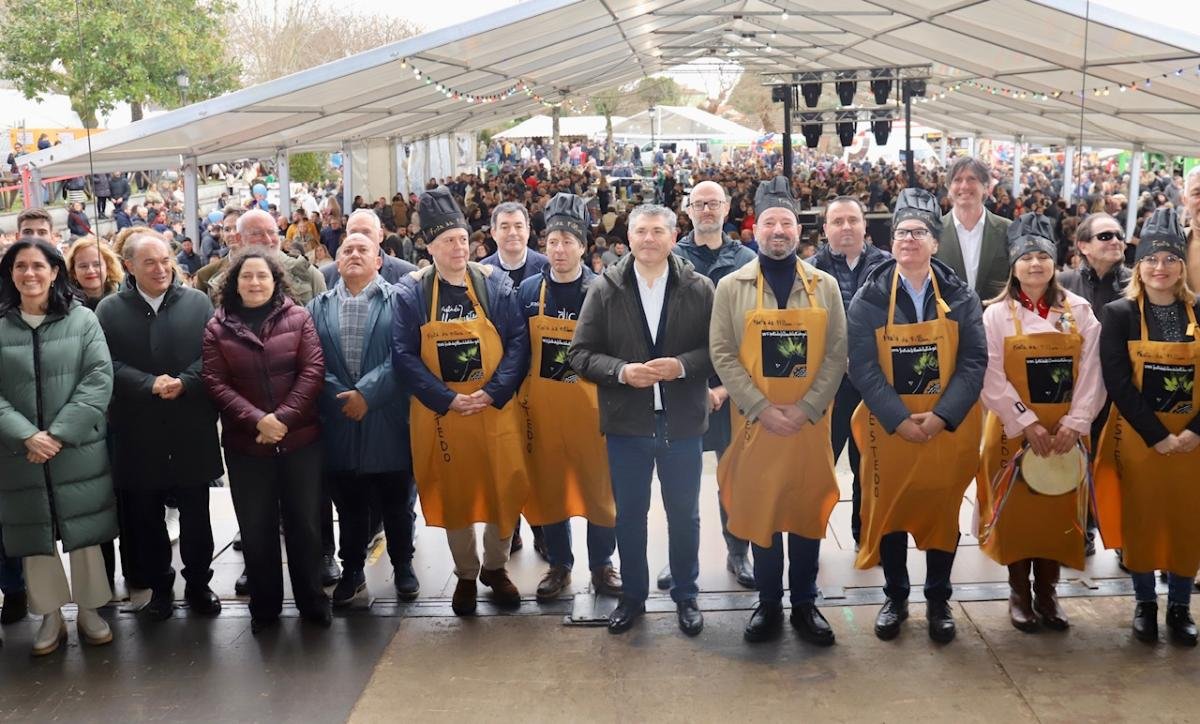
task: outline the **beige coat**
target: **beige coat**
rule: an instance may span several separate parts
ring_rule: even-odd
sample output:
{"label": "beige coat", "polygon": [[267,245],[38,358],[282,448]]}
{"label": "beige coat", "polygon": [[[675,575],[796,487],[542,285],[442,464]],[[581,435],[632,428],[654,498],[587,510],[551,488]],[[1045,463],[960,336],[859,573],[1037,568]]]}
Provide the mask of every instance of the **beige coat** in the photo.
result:
{"label": "beige coat", "polygon": [[[750,374],[738,360],[744,329],[745,314],[754,309],[757,302],[757,281],[760,263],[757,258],[724,277],[717,286],[710,326],[710,356],[717,374],[728,391],[731,400],[749,420],[754,420],[769,404],[767,398],[754,384]],[[847,353],[846,318],[838,284],[833,276],[805,264],[804,270],[811,278],[815,277],[815,290],[821,306],[829,311],[825,357],[809,391],[798,404],[811,421],[824,415],[834,398],[848,366]],[[798,278],[794,281],[787,305],[789,309],[806,308],[810,306],[802,281]],[[778,304],[768,283],[764,291],[764,309],[778,309]]]}

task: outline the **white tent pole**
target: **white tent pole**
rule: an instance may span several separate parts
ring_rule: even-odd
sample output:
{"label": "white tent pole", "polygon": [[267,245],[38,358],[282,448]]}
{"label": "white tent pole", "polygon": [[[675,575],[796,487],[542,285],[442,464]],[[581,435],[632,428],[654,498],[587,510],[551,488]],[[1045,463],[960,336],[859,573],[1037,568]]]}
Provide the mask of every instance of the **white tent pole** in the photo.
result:
{"label": "white tent pole", "polygon": [[1019,135],[1015,138],[1014,148],[1013,165],[1013,175],[1011,191],[1011,201],[1015,204],[1019,196],[1023,157],[1023,137]]}
{"label": "white tent pole", "polygon": [[948,147],[948,132],[943,131],[941,135],[941,140],[939,146],[939,161],[943,168],[947,165]]}
{"label": "white tent pole", "polygon": [[1142,166],[1143,148],[1142,144],[1135,144],[1131,155],[1130,178],[1130,184],[1127,208],[1126,223],[1126,240],[1132,239],[1136,226],[1138,207],[1138,198],[1140,194],[1140,178]]}
{"label": "white tent pole", "polygon": [[345,215],[349,215],[352,211],[353,193],[353,177],[351,143],[345,140],[342,144],[342,169],[343,189],[342,210]]}
{"label": "white tent pole", "polygon": [[275,163],[277,180],[279,185],[279,198],[278,211],[284,217],[290,220],[292,213],[290,193],[290,173],[289,154],[287,148],[279,148],[276,153]]}
{"label": "white tent pole", "polygon": [[1074,202],[1074,192],[1076,184],[1075,167],[1075,151],[1076,139],[1067,137],[1064,152],[1064,162],[1062,174],[1063,182],[1063,186],[1060,197],[1066,199],[1069,205]]}
{"label": "white tent pole", "polygon": [[186,236],[192,240],[195,249],[199,249],[200,245],[199,226],[199,177],[196,159],[192,157],[188,157],[183,160],[184,193],[184,207]]}
{"label": "white tent pole", "polygon": [[42,174],[40,168],[33,166],[29,166],[29,186],[31,193],[27,195],[24,201],[27,208],[42,208],[44,205],[44,193],[42,181]]}

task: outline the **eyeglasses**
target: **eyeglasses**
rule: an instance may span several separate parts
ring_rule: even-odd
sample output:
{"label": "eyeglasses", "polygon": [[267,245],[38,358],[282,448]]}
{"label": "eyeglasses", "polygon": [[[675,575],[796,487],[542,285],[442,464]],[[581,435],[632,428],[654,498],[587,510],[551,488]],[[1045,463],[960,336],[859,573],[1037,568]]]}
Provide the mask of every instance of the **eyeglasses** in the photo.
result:
{"label": "eyeglasses", "polygon": [[1096,234],[1092,238],[1092,240],[1103,242],[1110,242],[1114,240],[1125,242],[1125,237],[1122,231],[1104,231]]}
{"label": "eyeglasses", "polygon": [[1151,268],[1163,267],[1164,268],[1171,268],[1183,262],[1180,257],[1170,254],[1166,254],[1161,256],[1149,256],[1142,259],[1142,263]]}
{"label": "eyeglasses", "polygon": [[694,201],[689,204],[689,208],[699,211],[710,210],[719,210],[726,202],[718,200],[716,201]]}
{"label": "eyeglasses", "polygon": [[917,241],[923,241],[930,237],[930,230],[922,228],[920,229],[897,229],[893,230],[892,238],[896,241],[900,241],[907,238],[911,238]]}

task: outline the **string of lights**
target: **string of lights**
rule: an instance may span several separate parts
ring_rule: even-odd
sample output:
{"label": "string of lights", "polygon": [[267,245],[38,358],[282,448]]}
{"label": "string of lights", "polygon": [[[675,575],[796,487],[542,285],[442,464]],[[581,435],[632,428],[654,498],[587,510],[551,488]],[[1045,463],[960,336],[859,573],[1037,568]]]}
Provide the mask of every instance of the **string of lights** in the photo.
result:
{"label": "string of lights", "polygon": [[535,93],[530,85],[524,80],[513,81],[505,90],[497,94],[483,95],[464,92],[437,81],[406,58],[401,61],[401,70],[411,69],[415,78],[434,88],[448,98],[470,104],[489,104],[503,101],[516,95],[521,92],[547,108],[565,107],[573,113],[586,109],[587,101],[578,104],[568,99],[557,101],[549,101],[539,94]]}
{"label": "string of lights", "polygon": [[[1022,100],[1029,99],[1047,101],[1065,96],[1083,97],[1088,96],[1101,97],[1110,95],[1114,92],[1121,93],[1143,91],[1151,89],[1153,79],[1157,77],[1166,78],[1181,78],[1188,72],[1189,67],[1180,67],[1173,71],[1164,72],[1159,76],[1147,77],[1143,80],[1134,81],[1127,84],[1119,83],[1112,83],[1087,89],[1067,90],[1058,90],[1047,92],[1034,92],[998,85],[993,85],[979,80],[969,80],[945,84],[942,91],[915,100],[919,102],[931,102],[945,98],[950,93],[959,92],[965,87],[995,95]],[[1195,75],[1200,78],[1200,64],[1195,69]]]}

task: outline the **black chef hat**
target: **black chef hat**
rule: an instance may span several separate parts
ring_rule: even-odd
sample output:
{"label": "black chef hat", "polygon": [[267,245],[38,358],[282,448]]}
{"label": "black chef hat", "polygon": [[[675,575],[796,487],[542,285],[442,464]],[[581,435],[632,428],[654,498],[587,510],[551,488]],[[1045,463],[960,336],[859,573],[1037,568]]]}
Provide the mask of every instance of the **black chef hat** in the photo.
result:
{"label": "black chef hat", "polygon": [[782,176],[777,176],[769,181],[760,183],[756,191],[754,203],[755,215],[760,217],[763,212],[771,208],[785,208],[795,214],[797,209],[797,205],[791,191],[791,187],[788,179]]}
{"label": "black chef hat", "polygon": [[1009,226],[1007,231],[1009,262],[1011,267],[1023,255],[1034,252],[1043,252],[1055,259],[1057,254],[1052,223],[1046,216],[1032,212],[1022,215]]}
{"label": "black chef hat", "polygon": [[924,223],[933,235],[939,239],[942,231],[941,212],[937,199],[928,191],[916,188],[906,188],[901,191],[896,203],[892,221],[893,230],[902,221],[909,219],[915,219]]}
{"label": "black chef hat", "polygon": [[432,243],[437,236],[450,229],[460,228],[470,232],[470,228],[462,212],[445,186],[440,186],[422,194],[419,200],[418,211],[421,233],[427,243]]}
{"label": "black chef hat", "polygon": [[560,192],[554,196],[546,208],[544,213],[547,231],[563,230],[571,234],[582,244],[587,242],[588,214],[585,201],[582,197],[572,194]]}
{"label": "black chef hat", "polygon": [[1144,223],[1135,254],[1135,263],[1146,256],[1159,252],[1168,252],[1182,259],[1186,259],[1187,251],[1187,241],[1180,218],[1174,208],[1157,208]]}

